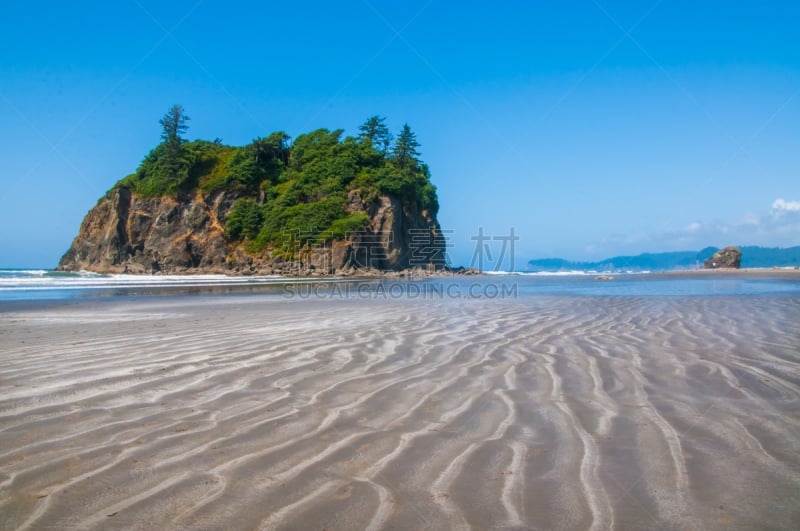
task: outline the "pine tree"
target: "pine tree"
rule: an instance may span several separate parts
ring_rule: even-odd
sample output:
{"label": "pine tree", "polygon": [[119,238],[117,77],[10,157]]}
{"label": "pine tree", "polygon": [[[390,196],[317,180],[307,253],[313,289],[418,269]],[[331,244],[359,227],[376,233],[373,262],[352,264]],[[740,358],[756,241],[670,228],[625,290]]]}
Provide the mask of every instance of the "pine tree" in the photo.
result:
{"label": "pine tree", "polygon": [[186,122],[190,120],[190,117],[186,115],[183,107],[178,104],[174,104],[159,122],[163,128],[161,137],[164,142],[170,144],[178,144],[182,141],[181,134],[186,132],[188,129]]}
{"label": "pine tree", "polygon": [[420,145],[416,140],[416,136],[411,130],[408,124],[404,124],[402,129],[397,138],[397,141],[393,150],[393,159],[396,165],[401,168],[412,168],[418,164],[417,157],[419,153],[416,148]]}
{"label": "pine tree", "polygon": [[376,116],[369,117],[366,122],[359,127],[360,135],[361,139],[368,142],[383,154],[387,153],[392,140],[392,136],[385,124],[385,117]]}
{"label": "pine tree", "polygon": [[165,170],[171,178],[176,178],[182,165],[182,141],[181,134],[185,133],[188,129],[186,122],[190,120],[182,106],[178,104],[174,104],[168,111],[159,122],[162,127],[162,132],[161,137],[165,147],[164,154],[163,166]]}

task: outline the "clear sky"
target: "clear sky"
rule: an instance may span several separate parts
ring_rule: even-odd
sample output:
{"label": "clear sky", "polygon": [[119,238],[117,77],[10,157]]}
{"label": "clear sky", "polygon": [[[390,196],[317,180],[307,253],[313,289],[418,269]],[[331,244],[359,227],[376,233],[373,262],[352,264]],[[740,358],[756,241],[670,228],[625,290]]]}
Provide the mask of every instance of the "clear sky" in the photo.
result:
{"label": "clear sky", "polygon": [[482,226],[485,234],[503,236],[515,228],[517,269],[531,258],[597,259],[618,254],[698,249],[708,245],[800,245],[800,2],[742,1],[475,1],[411,0],[400,2],[375,0],[283,2],[117,0],[113,1],[2,1],[0,11],[0,267],[54,267],[74,236],[84,215],[117,180],[133,172],[146,153],[159,142],[159,119],[174,102],[182,104],[191,118],[188,136],[241,145],[279,129],[293,136],[321,127],[354,133],[365,118],[379,113],[395,131],[406,121],[416,133],[442,204],[439,222],[453,233],[452,261],[467,265],[473,254],[472,237]]}

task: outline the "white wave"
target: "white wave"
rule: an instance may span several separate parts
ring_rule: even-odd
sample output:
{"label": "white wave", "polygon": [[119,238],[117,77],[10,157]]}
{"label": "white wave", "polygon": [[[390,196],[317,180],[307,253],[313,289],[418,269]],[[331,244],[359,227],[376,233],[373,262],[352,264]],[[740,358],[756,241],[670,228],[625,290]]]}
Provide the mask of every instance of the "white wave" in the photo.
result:
{"label": "white wave", "polygon": [[525,276],[583,276],[594,275],[599,274],[595,271],[572,270],[568,271],[553,271],[531,272],[524,272],[518,274]]}
{"label": "white wave", "polygon": [[84,271],[76,273],[63,273],[48,271],[20,270],[0,277],[0,291],[43,290],[68,290],[122,288],[172,287],[191,287],[254,284],[264,284],[287,281],[319,280],[292,277],[291,279],[277,275],[245,276],[229,276],[220,274],[206,275],[142,275],[120,274],[106,275]]}
{"label": "white wave", "polygon": [[[541,271],[533,272],[527,271],[523,272],[513,271],[485,271],[481,273],[485,275],[504,276],[575,276],[596,275],[600,273],[600,272],[593,270],[570,270],[568,271]],[[611,274],[613,273],[604,271],[603,274]]]}
{"label": "white wave", "polygon": [[36,276],[41,276],[45,275],[51,271],[40,269],[23,270],[7,269],[0,269],[0,277],[13,277]]}
{"label": "white wave", "polygon": [[527,271],[523,272],[515,271],[485,271],[481,273],[485,275],[506,276],[557,276],[580,275],[598,274],[596,271],[571,270],[569,271],[541,271],[533,272]]}
{"label": "white wave", "polygon": [[83,270],[79,270],[76,274],[81,277],[92,278],[102,277],[106,277],[110,275],[100,273]]}
{"label": "white wave", "polygon": [[525,276],[592,276],[601,274],[604,275],[618,276],[623,275],[633,275],[650,274],[653,272],[649,270],[634,271],[636,270],[626,270],[622,271],[618,270],[605,270],[601,271],[595,270],[570,270],[568,271],[553,271],[527,272],[513,273],[513,274]]}

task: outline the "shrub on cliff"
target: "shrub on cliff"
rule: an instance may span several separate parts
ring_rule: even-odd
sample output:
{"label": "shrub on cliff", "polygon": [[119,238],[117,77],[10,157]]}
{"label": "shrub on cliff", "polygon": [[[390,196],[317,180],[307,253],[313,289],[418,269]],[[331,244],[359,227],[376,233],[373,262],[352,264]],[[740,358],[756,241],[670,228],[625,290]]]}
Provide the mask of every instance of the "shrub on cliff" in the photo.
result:
{"label": "shrub on cliff", "polygon": [[253,198],[242,198],[237,200],[227,217],[225,229],[226,236],[229,240],[236,241],[244,238],[255,239],[259,232],[264,218],[262,207]]}

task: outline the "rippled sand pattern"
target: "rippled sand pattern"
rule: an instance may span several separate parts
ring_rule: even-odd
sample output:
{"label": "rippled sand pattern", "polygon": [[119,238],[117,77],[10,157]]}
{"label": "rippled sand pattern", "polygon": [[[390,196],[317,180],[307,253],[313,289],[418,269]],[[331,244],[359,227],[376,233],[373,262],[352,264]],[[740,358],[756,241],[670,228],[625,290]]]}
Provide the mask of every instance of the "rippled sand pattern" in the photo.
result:
{"label": "rippled sand pattern", "polygon": [[501,301],[289,301],[277,298],[232,296],[215,298],[155,299],[127,303],[97,302],[0,314],[0,529],[534,529],[798,529],[800,525],[800,306],[799,298],[570,298],[540,297]]}

